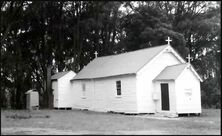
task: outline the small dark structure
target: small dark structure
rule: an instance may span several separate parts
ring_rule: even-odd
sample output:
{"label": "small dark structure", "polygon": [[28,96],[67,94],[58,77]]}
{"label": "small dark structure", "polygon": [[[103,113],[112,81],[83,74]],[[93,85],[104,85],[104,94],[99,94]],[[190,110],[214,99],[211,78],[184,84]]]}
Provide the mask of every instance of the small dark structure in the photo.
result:
{"label": "small dark structure", "polygon": [[28,90],[25,94],[26,94],[26,108],[30,110],[38,110],[39,108],[39,96],[38,92],[34,89],[30,89],[32,90]]}

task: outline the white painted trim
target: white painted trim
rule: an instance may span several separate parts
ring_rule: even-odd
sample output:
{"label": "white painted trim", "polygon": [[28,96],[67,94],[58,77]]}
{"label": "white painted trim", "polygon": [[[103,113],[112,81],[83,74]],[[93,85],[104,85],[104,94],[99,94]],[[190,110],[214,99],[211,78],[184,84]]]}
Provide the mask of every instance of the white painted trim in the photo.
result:
{"label": "white painted trim", "polygon": [[170,50],[177,58],[178,59],[182,62],[180,63],[186,63],[186,60],[183,58],[181,56],[173,47],[169,45],[170,46],[166,47],[172,49]]}
{"label": "white painted trim", "polygon": [[[166,52],[170,52],[182,63],[180,64],[185,63],[187,62],[180,56],[180,54],[171,46],[169,45],[165,48],[159,53],[151,59],[148,63],[149,65],[149,63],[153,63],[151,62],[153,61],[159,56],[163,53]],[[193,72],[202,83],[203,81],[203,80],[195,70],[191,64],[191,71],[193,71]],[[142,69],[143,69],[144,66],[147,65],[147,63],[141,67],[136,73],[137,73]],[[186,66],[185,68],[187,68]]]}
{"label": "white painted trim", "polygon": [[186,68],[190,67],[191,69],[191,70],[196,77],[202,82],[203,82],[202,78],[200,77],[194,69],[191,64],[188,64],[183,70],[176,78],[175,81],[186,69]]}
{"label": "white painted trim", "polygon": [[150,60],[148,60],[150,61],[146,63],[140,68],[139,69],[136,73],[137,73],[141,70],[144,68],[142,67],[144,67],[148,64],[153,62],[154,60],[158,58],[158,55],[159,57],[162,53],[166,52],[170,52],[182,63],[186,63],[186,61],[180,56],[178,52],[176,52],[174,48],[173,48],[169,45],[161,51]]}
{"label": "white painted trim", "polygon": [[[172,53],[174,53],[174,54],[177,58],[181,60],[182,63],[186,63],[186,62],[179,54],[179,53],[170,46],[168,46],[172,49]],[[201,82],[203,82],[203,80],[196,71],[190,63],[191,69]],[[188,66],[189,66],[189,65],[188,64]],[[181,73],[182,73],[182,72],[181,71]]]}

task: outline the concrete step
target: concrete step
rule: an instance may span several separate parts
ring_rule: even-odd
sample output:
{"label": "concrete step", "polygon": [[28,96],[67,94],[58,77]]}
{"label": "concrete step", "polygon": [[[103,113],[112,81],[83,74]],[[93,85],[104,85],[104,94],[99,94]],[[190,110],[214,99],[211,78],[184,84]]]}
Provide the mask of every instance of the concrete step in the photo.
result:
{"label": "concrete step", "polygon": [[166,117],[173,118],[177,118],[178,116],[178,114],[174,113],[168,113],[162,112],[164,113],[155,113],[156,116]]}

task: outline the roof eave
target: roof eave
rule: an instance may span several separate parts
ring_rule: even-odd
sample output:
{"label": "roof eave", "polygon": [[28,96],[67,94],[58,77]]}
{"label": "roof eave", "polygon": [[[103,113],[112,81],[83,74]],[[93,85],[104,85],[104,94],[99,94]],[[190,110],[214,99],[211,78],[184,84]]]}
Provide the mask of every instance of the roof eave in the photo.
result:
{"label": "roof eave", "polygon": [[177,79],[153,79],[152,81],[154,82],[159,81],[175,81]]}
{"label": "roof eave", "polygon": [[190,67],[192,69],[190,69],[194,74],[200,81],[201,82],[203,82],[202,78],[200,77],[191,64],[188,64],[183,70],[177,77],[178,78],[183,72],[186,68]]}
{"label": "roof eave", "polygon": [[51,79],[51,81],[57,81],[59,79]]}
{"label": "roof eave", "polygon": [[188,66],[192,67],[191,68],[191,70],[194,74],[200,81],[201,82],[203,82],[203,80],[200,76],[196,71],[194,67],[190,64]]}
{"label": "roof eave", "polygon": [[158,53],[151,59],[145,64],[140,68],[138,70],[136,73],[138,73],[146,64],[150,63],[157,57],[162,53],[165,51],[166,51],[166,50],[168,47],[172,49],[168,51],[171,51],[176,58],[182,63],[185,63],[186,62],[182,56],[181,58],[181,55],[170,45],[168,45]]}
{"label": "roof eave", "polygon": [[130,75],[136,75],[136,73],[129,73],[125,74],[122,74],[109,76],[100,77],[88,78],[74,78],[69,81],[80,80],[91,80],[95,79],[108,78],[121,76]]}
{"label": "roof eave", "polygon": [[[67,74],[74,71],[71,70],[70,71],[66,71],[68,72],[66,73],[60,77],[58,78],[51,78],[51,80],[57,80],[61,78]],[[58,74],[58,73],[57,72],[57,74]],[[55,73],[55,75],[56,75],[56,74]],[[54,76],[54,75],[53,74],[53,76]]]}
{"label": "roof eave", "polygon": [[171,45],[167,45],[167,46],[154,56],[147,62],[136,71],[137,74],[142,68],[143,70],[143,66],[144,67],[149,63],[153,61],[158,55],[159,57],[159,53],[160,55],[164,50],[170,46]]}

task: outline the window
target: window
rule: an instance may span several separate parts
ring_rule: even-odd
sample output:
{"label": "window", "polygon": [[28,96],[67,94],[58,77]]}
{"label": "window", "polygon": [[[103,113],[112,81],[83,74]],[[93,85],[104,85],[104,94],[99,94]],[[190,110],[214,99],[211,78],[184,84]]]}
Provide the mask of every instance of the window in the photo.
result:
{"label": "window", "polygon": [[85,98],[86,96],[86,87],[85,83],[82,83],[82,98]]}
{"label": "window", "polygon": [[117,92],[117,96],[120,96],[121,94],[121,81],[116,81],[116,86]]}

